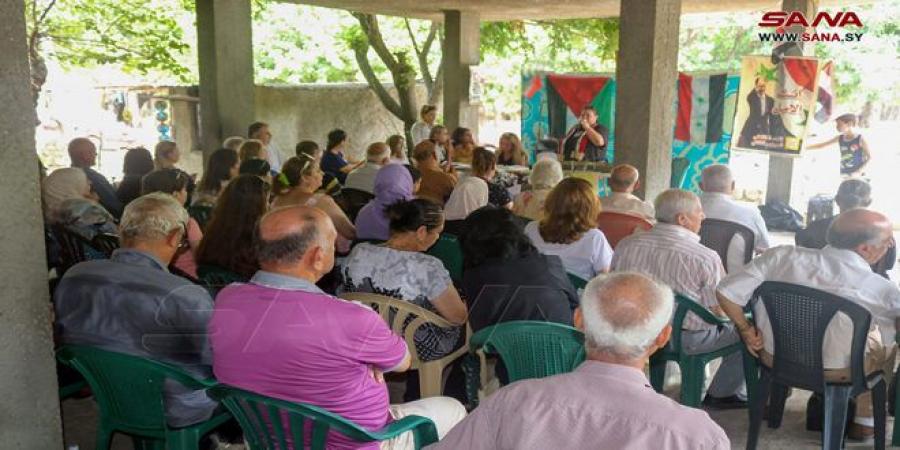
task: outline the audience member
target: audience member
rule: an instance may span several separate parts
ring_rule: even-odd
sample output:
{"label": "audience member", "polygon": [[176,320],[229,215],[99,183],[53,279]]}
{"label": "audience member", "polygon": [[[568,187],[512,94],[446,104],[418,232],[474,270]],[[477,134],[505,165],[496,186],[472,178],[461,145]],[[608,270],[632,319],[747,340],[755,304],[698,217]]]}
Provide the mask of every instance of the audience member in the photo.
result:
{"label": "audience member", "polygon": [[589,280],[598,274],[608,272],[613,255],[613,251],[602,231],[596,228],[596,218],[600,210],[599,201],[590,183],[585,180],[576,178],[566,178],[557,184],[548,195],[544,206],[544,214],[540,221],[531,221],[525,228],[525,233],[542,254],[559,256],[567,271],[585,280]]}
{"label": "audience member", "polygon": [[417,145],[421,142],[429,139],[431,135],[431,131],[434,126],[437,115],[437,107],[434,105],[426,105],[421,106],[420,113],[420,119],[414,123],[410,130],[410,135],[412,139],[412,144]]}
{"label": "audience member", "polygon": [[458,179],[456,172],[452,165],[440,166],[438,160],[435,143],[429,140],[425,140],[416,145],[413,151],[413,158],[422,175],[422,179],[421,186],[418,193],[419,197],[428,199],[440,205],[444,205],[449,198],[457,183]]}
{"label": "audience member", "polygon": [[395,202],[387,208],[390,222],[390,237],[384,245],[361,243],[355,246],[343,265],[343,292],[369,292],[395,297],[439,314],[457,327],[447,329],[429,325],[420,329],[415,336],[416,347],[422,360],[431,360],[440,358],[459,348],[467,313],[466,308],[451,280],[449,273],[440,260],[423,252],[432,246],[438,239],[443,229],[443,215],[439,206],[424,199]]}
{"label": "audience member", "polygon": [[[158,169],[146,175],[142,181],[142,195],[158,192],[171,195],[183,206],[187,200],[187,193],[188,177],[185,173],[173,168],[168,169]],[[172,260],[172,265],[193,278],[197,279],[197,265],[195,259],[195,253],[202,239],[203,235],[200,226],[194,218],[189,218],[183,225],[185,229],[184,239],[180,244],[178,250]]]}
{"label": "audience member", "polygon": [[654,221],[655,214],[653,205],[649,202],[645,202],[633,194],[634,190],[639,188],[640,184],[639,179],[639,173],[636,167],[626,164],[622,164],[614,167],[611,172],[608,184],[612,192],[606,197],[600,199],[603,212],[613,212],[634,215],[646,219],[651,222]]}
{"label": "audience member", "polygon": [[[753,206],[741,204],[732,199],[735,185],[731,171],[727,165],[716,164],[706,167],[702,172],[701,188],[703,192],[700,196],[702,207],[706,218],[730,221],[743,225],[753,231],[754,237],[754,251],[759,253],[768,249],[771,245],[766,225],[758,209]],[[744,264],[744,238],[736,234],[728,247],[726,268],[729,272],[740,269]]]}
{"label": "audience member", "polygon": [[[100,233],[116,233],[116,226],[114,217],[98,203],[97,194],[93,191],[89,180],[84,171],[78,168],[62,168],[56,170],[44,179],[42,190],[42,195],[45,219],[48,224],[59,224],[89,240]],[[87,256],[100,258],[104,255],[97,253]]]}
{"label": "audience member", "polygon": [[[612,263],[612,268],[617,271],[636,271],[649,275],[666,284],[678,293],[685,295],[711,311],[714,315],[723,316],[715,296],[715,288],[725,273],[721,260],[716,252],[702,245],[698,234],[704,215],[699,198],[691,192],[678,189],[669,189],[656,197],[655,208],[657,223],[650,231],[633,234],[619,242]],[[709,389],[704,404],[722,409],[746,406],[746,396],[742,366],[742,357],[739,351],[724,358]],[[681,347],[689,354],[706,353],[735,343],[741,338],[732,324],[722,325],[708,324],[693,313],[688,313],[683,323]]]}
{"label": "audience member", "polygon": [[117,197],[123,206],[126,205],[141,195],[141,181],[143,176],[154,170],[154,163],[152,155],[146,148],[140,147],[135,147],[127,150],[124,157],[123,166],[123,179],[119,184],[116,191]]}
{"label": "audience member", "polygon": [[267,211],[270,186],[258,176],[250,175],[240,175],[229,183],[220,195],[212,214],[206,226],[204,235],[195,255],[198,264],[217,267],[231,272],[248,279],[259,269],[256,254],[252,246],[246,244],[252,241],[254,229],[257,222]]}
{"label": "audience member", "polygon": [[[201,379],[211,377],[209,345],[206,341],[206,328],[213,309],[212,299],[204,288],[168,272],[167,267],[176,253],[183,238],[188,217],[186,210],[170,195],[155,193],[138,198],[126,206],[120,226],[121,248],[115,251],[110,259],[84,262],[76,265],[66,272],[53,295],[61,341],[66,344],[87,345],[155,360],[174,365]],[[171,427],[183,427],[209,419],[217,405],[201,390],[191,390],[168,379],[165,385],[165,401],[167,421]]]}
{"label": "audience member", "polygon": [[251,158],[240,163],[239,170],[239,175],[253,175],[258,177],[271,186],[273,183],[273,178],[270,164],[265,159]]}
{"label": "audience member", "polygon": [[283,163],[283,157],[281,152],[272,139],[273,135],[268,124],[263,122],[255,122],[248,127],[248,138],[259,140],[265,148],[267,159],[273,171],[277,172],[281,171],[281,167]]}
{"label": "audience member", "polygon": [[[867,338],[865,367],[869,370],[885,370],[886,377],[893,373],[896,348],[894,344],[895,322],[900,316],[900,291],[895,284],[872,272],[869,266],[881,259],[893,242],[892,224],[883,214],[863,209],[853,209],[839,214],[827,231],[827,246],[821,250],[789,246],[779,246],[769,250],[738,271],[730,274],[718,285],[718,302],[734,324],[751,353],[760,356],[763,363],[771,366],[774,349],[772,327],[762,301],[754,304],[754,326],[744,317],[743,308],[748,303],[757,287],[765,281],[783,282],[806,286],[831,293],[863,306],[872,314],[872,327]],[[851,320],[839,313],[830,323],[825,333],[822,351],[822,361],[828,379],[830,369],[847,369],[850,365],[850,347],[853,329]],[[849,429],[850,438],[863,439],[874,435],[873,409],[870,392],[866,391],[857,397],[854,422]]]}
{"label": "audience member", "polygon": [[396,134],[388,137],[386,143],[390,149],[390,158],[389,163],[396,164],[409,164],[410,162],[406,152],[405,138],[401,135]]}
{"label": "audience member", "polygon": [[432,128],[428,139],[435,144],[435,150],[439,161],[441,164],[450,160],[452,146],[448,129],[441,125],[437,125]]}
{"label": "audience member", "polygon": [[[238,151],[240,161],[243,163],[251,160],[258,159],[268,162],[268,153],[263,143],[256,139],[246,139],[241,145]],[[271,163],[269,163],[269,167],[271,168]]]}
{"label": "audience member", "polygon": [[413,197],[418,196],[418,193],[421,186],[422,179],[422,175],[420,171],[415,167],[409,164],[405,164],[404,167],[409,171],[411,178],[413,182]]}
{"label": "audience member", "polygon": [[515,197],[512,210],[516,215],[522,217],[532,220],[541,220],[543,217],[543,213],[545,201],[550,192],[564,177],[561,165],[556,159],[543,159],[537,161],[533,167],[529,177],[530,190],[521,193]]}
{"label": "audience member", "polygon": [[222,147],[233,150],[237,153],[239,151],[241,146],[245,140],[245,138],[241,136],[233,136],[226,138],[223,142]]}
{"label": "audience member", "polygon": [[[852,209],[869,207],[872,201],[870,184],[863,179],[849,179],[843,181],[839,186],[838,191],[834,198],[840,213],[846,212]],[[836,216],[832,216],[811,222],[807,225],[806,229],[797,232],[795,236],[796,246],[819,249],[824,248],[827,244],[826,236],[828,229]]]}
{"label": "audience member", "polygon": [[191,201],[196,187],[194,177],[176,167],[176,165],[180,160],[181,153],[175,142],[171,141],[161,141],[155,146],[154,153],[154,161],[157,169],[173,169],[183,173],[188,179],[187,191],[188,193],[188,205]]}
{"label": "audience member", "polygon": [[508,132],[501,135],[498,145],[497,165],[511,165],[528,166],[528,156],[525,151],[519,138],[515,133]]}
{"label": "audience member", "polygon": [[489,191],[488,190],[488,184],[481,178],[474,176],[467,176],[457,183],[445,205],[445,232],[459,236],[464,232],[464,219],[472,212],[488,204]]}
{"label": "audience member", "polygon": [[537,320],[554,322],[571,325],[573,312],[578,305],[578,297],[558,256],[541,254],[520,229],[513,216],[508,210],[487,205],[470,214],[465,222],[465,229],[470,230],[462,235],[461,244],[464,258],[463,291],[468,300],[469,322],[472,330],[476,332],[483,328],[502,322],[518,320]]}
{"label": "audience member", "polygon": [[[220,291],[209,328],[212,344],[215,375],[219,382],[280,399],[314,405],[370,430],[377,430],[409,414],[427,417],[435,422],[439,438],[465,416],[465,410],[457,401],[444,397],[433,397],[406,404],[389,405],[389,394],[381,373],[406,371],[410,365],[409,351],[402,337],[395,335],[377,313],[366,307],[329,296],[314,284],[333,267],[335,230],[325,214],[316,208],[290,207],[273,211],[262,219],[253,243],[262,267],[247,284],[233,284]],[[327,448],[379,449],[379,443],[358,444],[334,431],[327,436]],[[382,448],[413,449],[414,445],[412,434],[406,433],[383,444]]]}
{"label": "audience member", "polygon": [[475,138],[471,130],[467,128],[459,127],[453,131],[450,143],[451,147],[447,149],[450,150],[449,158],[460,163],[471,163],[474,152],[476,148]]}
{"label": "audience member", "polygon": [[343,252],[349,250],[349,244],[356,236],[356,227],[330,196],[315,191],[321,186],[323,173],[319,168],[315,160],[303,153],[301,157],[291,157],[284,165],[282,173],[278,176],[278,183],[277,196],[272,204],[273,209],[288,206],[303,206],[319,208],[329,216],[339,235],[339,249]]}
{"label": "audience member", "polygon": [[71,167],[83,170],[88,179],[93,190],[97,194],[99,203],[114,217],[117,218],[121,216],[123,207],[117,196],[114,188],[104,176],[91,168],[96,165],[97,153],[97,149],[94,143],[87,138],[79,137],[69,142],[68,147],[68,152],[71,162]]}
{"label": "audience member", "polygon": [[[321,160],[323,153],[318,144],[313,141],[305,140],[298,143],[295,148],[296,157],[304,158],[300,155],[304,154],[311,157],[315,160],[317,165],[321,167]],[[335,195],[341,191],[341,184],[335,177],[327,173],[323,173],[323,180],[322,185],[317,190],[329,195]]]}
{"label": "audience member", "polygon": [[239,175],[240,164],[238,153],[230,148],[221,148],[212,153],[207,161],[207,165],[193,201],[192,205],[202,205],[212,207],[214,206],[219,195],[224,188],[231,180]]}
{"label": "audience member", "polygon": [[350,164],[345,160],[343,152],[347,143],[347,136],[346,132],[340,129],[335,129],[328,133],[327,138],[328,140],[324,154],[320,161],[321,169],[326,173],[336,178],[342,185],[346,183],[346,175],[363,164],[364,160],[354,164]]}
{"label": "audience member", "polygon": [[381,142],[377,142],[369,145],[366,152],[366,160],[365,164],[355,169],[347,175],[344,187],[355,189],[370,193],[374,193],[374,185],[377,172],[390,161],[391,151],[387,144]]}
{"label": "audience member", "polygon": [[402,201],[412,199],[414,186],[411,175],[405,166],[397,165],[386,165],[377,173],[375,181],[375,197],[360,210],[356,219],[357,236],[359,239],[386,240],[390,239],[390,224],[387,209],[390,205]]}
{"label": "audience member", "polygon": [[487,183],[489,192],[488,203],[500,207],[511,209],[512,205],[512,201],[508,190],[502,185],[493,181],[497,171],[496,169],[497,163],[496,155],[491,151],[483,147],[477,147],[472,155],[471,163],[473,176],[483,179]]}
{"label": "audience member", "polygon": [[603,276],[590,282],[585,290],[580,310],[576,312],[575,324],[584,330],[587,359],[573,372],[541,379],[519,381],[500,390],[488,398],[439,442],[428,449],[507,450],[521,449],[582,448],[688,450],[699,449],[726,450],[732,448],[725,432],[702,410],[686,407],[651,389],[643,370],[651,354],[666,345],[671,333],[670,319],[673,309],[673,294],[667,287],[637,273],[619,273]]}

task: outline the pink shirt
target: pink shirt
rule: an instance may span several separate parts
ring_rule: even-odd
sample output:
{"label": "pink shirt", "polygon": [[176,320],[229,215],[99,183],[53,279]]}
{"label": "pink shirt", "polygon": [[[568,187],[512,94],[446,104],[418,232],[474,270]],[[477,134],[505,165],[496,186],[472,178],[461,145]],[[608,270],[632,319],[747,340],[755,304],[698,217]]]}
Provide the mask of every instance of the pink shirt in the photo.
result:
{"label": "pink shirt", "polygon": [[[388,392],[385,384],[377,382],[372,376],[371,366],[386,372],[392,370],[404,360],[408,349],[402,338],[392,333],[380,316],[367,307],[326,295],[308,281],[267,272],[259,271],[248,284],[231,284],[218,294],[209,327],[214,373],[219,382],[275,398],[311,404],[326,409],[370,430],[380,429],[390,421]],[[356,443],[336,433],[330,433],[328,440],[328,449],[378,449],[378,442],[368,445]]]}
{"label": "pink shirt", "polygon": [[197,264],[194,255],[203,237],[202,231],[199,225],[195,219],[190,218],[187,224],[187,239],[189,243],[188,248],[183,251],[177,256],[173,262],[174,266],[182,271],[195,278],[198,278],[197,273]]}
{"label": "pink shirt", "polygon": [[441,441],[426,448],[433,450],[593,449],[647,449],[660,450],[731,449],[726,433],[702,410],[686,407],[654,391],[641,371],[634,368],[589,360],[570,373],[540,379],[520,381],[503,388],[488,398],[445,436]]}

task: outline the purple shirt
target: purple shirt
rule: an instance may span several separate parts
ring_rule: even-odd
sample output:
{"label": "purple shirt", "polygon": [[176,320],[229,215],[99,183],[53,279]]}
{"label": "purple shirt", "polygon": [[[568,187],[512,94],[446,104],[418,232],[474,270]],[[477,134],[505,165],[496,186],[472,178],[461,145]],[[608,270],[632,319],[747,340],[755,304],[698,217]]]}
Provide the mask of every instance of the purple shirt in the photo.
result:
{"label": "purple shirt", "polygon": [[[408,348],[402,338],[392,333],[380,316],[367,307],[327,295],[307,281],[263,271],[256,273],[249,284],[231,284],[218,294],[209,328],[213,357],[213,370],[219,382],[275,398],[315,405],[337,414],[367,429],[378,430],[390,421],[388,392],[385,384],[376,382],[372,375],[370,366],[388,372],[404,361]],[[354,442],[333,432],[328,439],[328,448],[339,449],[355,448],[378,449],[378,443],[365,445]]]}
{"label": "purple shirt", "polygon": [[602,448],[615,449],[692,450],[697,449],[730,449],[730,443],[725,433],[704,411],[683,406],[653,390],[640,370],[624,366],[588,360],[573,372],[542,379],[520,381],[503,388],[487,399],[454,428],[438,443],[427,448],[433,450],[443,449],[492,450]]}

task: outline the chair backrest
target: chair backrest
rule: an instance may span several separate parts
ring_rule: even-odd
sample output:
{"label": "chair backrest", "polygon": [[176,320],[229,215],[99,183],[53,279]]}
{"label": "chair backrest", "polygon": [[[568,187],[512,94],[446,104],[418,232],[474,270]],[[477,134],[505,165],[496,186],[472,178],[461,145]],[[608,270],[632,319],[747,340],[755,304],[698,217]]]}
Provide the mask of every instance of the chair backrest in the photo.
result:
{"label": "chair backrest", "polygon": [[201,383],[179,369],[169,365],[148,359],[121,353],[107,351],[95,347],[67,345],[60,348],[57,352],[57,357],[60,362],[76,369],[87,381],[99,406],[101,418],[112,428],[131,434],[152,437],[164,437],[167,428],[164,409],[163,390],[165,379],[172,379],[190,388],[202,388]]}
{"label": "chair backrest", "polygon": [[[338,415],[311,405],[286,401],[264,396],[229,386],[220,385],[210,389],[208,393],[210,397],[223,403],[240,424],[250,448],[258,450],[284,450],[308,448],[312,450],[325,450],[328,432],[333,431],[359,442],[371,442],[380,440],[377,435]],[[421,427],[410,430],[414,433],[417,448],[436,442],[437,434],[433,423],[429,422],[430,426]]]}
{"label": "chair backrest", "polygon": [[569,279],[573,286],[577,290],[582,289],[587,285],[588,281],[578,276],[571,273],[566,273]]}
{"label": "chair backrest", "polygon": [[362,190],[344,187],[341,191],[335,198],[336,203],[341,207],[351,221],[355,222],[357,216],[362,207],[374,198],[373,194]]}
{"label": "chair backrest", "polygon": [[99,233],[92,239],[91,244],[94,248],[104,253],[107,257],[111,257],[113,252],[120,247],[120,241],[117,235],[105,233]]}
{"label": "chair backrest", "polygon": [[773,363],[773,378],[777,381],[804,389],[822,392],[825,383],[822,350],[826,329],[834,316],[839,312],[847,315],[853,323],[853,335],[851,343],[851,378],[853,395],[866,389],[864,362],[865,344],[872,316],[864,307],[838,296],[812,288],[782,282],[765,282],[754,291],[754,301],[762,301],[772,327],[774,348]]}
{"label": "chair backrest", "polygon": [[686,177],[687,171],[690,165],[690,159],[683,157],[674,157],[672,160],[671,165],[670,188],[682,188]]}
{"label": "chair backrest", "polygon": [[189,216],[195,220],[203,231],[212,214],[214,206],[209,204],[194,204],[196,205],[191,205],[188,209]]}
{"label": "chair backrest", "polygon": [[463,255],[460,242],[456,236],[449,234],[442,234],[432,247],[427,250],[427,254],[439,258],[450,274],[451,279],[458,282],[462,279],[463,265]]}
{"label": "chair backrest", "polygon": [[414,340],[414,335],[423,325],[430,324],[442,328],[451,328],[455,326],[440,316],[423,308],[408,302],[377,294],[360,292],[342,293],[341,298],[352,301],[357,301],[373,308],[385,321],[394,333],[404,338],[412,355],[412,368],[417,369],[421,362]]}
{"label": "chair backrest", "polygon": [[672,335],[668,346],[669,350],[676,352],[680,352],[681,346],[681,335],[683,327],[683,323],[688,313],[693,313],[706,323],[714,325],[719,325],[727,321],[716,316],[705,307],[696,301],[682,294],[675,293],[675,307],[672,319]]}
{"label": "chair backrest", "polygon": [[741,224],[735,222],[724,220],[707,218],[703,220],[699,234],[701,243],[705,246],[715,251],[719,256],[726,271],[728,267],[727,258],[729,247],[735,235],[740,235],[744,240],[743,257],[742,259],[744,264],[749,263],[752,259],[755,246],[755,239],[753,231],[749,228]]}
{"label": "chair backrest", "polygon": [[207,288],[216,292],[229,284],[237,282],[245,282],[248,280],[240,275],[229,271],[220,267],[212,265],[200,264],[197,269],[197,273],[200,280]]}
{"label": "chair backrest", "polygon": [[555,323],[538,321],[509,321],[482,329],[472,336],[469,347],[472,352],[482,348],[486,353],[499,355],[508,372],[510,382],[526,379],[543,377],[570,372],[585,360],[584,333],[570,326]]}
{"label": "chair backrest", "polygon": [[611,247],[615,248],[619,241],[639,230],[648,230],[652,228],[652,224],[643,218],[627,214],[611,212],[601,212],[597,218],[597,228],[601,230],[604,234]]}

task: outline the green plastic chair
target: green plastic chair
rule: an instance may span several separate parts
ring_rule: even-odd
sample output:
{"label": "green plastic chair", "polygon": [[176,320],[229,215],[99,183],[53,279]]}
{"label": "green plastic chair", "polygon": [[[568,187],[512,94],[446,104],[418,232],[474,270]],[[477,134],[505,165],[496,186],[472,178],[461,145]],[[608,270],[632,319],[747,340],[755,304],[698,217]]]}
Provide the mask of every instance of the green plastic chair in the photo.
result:
{"label": "green plastic chair", "polygon": [[79,393],[87,384],[84,380],[80,380],[68,384],[64,386],[59,386],[59,397],[61,401],[73,396]]}
{"label": "green plastic chair", "polygon": [[61,363],[71,366],[82,374],[88,383],[99,406],[100,414],[97,433],[96,450],[108,450],[114,433],[119,432],[132,436],[136,449],[173,450],[196,450],[202,437],[231,418],[229,413],[215,414],[210,420],[188,427],[175,429],[168,426],[165,417],[163,387],[166,379],[171,379],[191,389],[202,389],[214,386],[216,382],[208,380],[198,380],[176,367],[148,359],[87,346],[64,346],[57,351],[57,358]]}
{"label": "green plastic chair", "polygon": [[584,289],[588,281],[578,276],[571,273],[567,273],[569,279],[575,289],[578,290]]}
{"label": "green plastic chair", "polygon": [[690,165],[690,159],[683,157],[674,157],[672,160],[671,167],[670,188],[682,188],[686,178],[687,171]]}
{"label": "green plastic chair", "polygon": [[584,334],[573,327],[557,323],[538,321],[510,321],[482,329],[472,336],[469,343],[469,354],[466,361],[466,389],[469,402],[476,407],[479,401],[479,389],[487,384],[489,375],[486,355],[498,355],[507,370],[509,383],[525,379],[540,378],[570,372],[585,360]]}
{"label": "green plastic chair", "polygon": [[740,340],[736,343],[712,352],[691,355],[687,354],[682,350],[681,336],[683,322],[688,312],[693,312],[705,322],[715,325],[725,325],[731,321],[716,316],[700,304],[685,296],[678,293],[675,297],[676,307],[672,323],[672,334],[669,344],[652,355],[650,359],[650,376],[651,384],[657,392],[662,392],[665,376],[667,361],[676,361],[681,371],[681,403],[686,406],[699,407],[701,402],[701,395],[704,383],[705,373],[705,366],[711,361],[728,355],[734,352],[743,351],[744,345]]}
{"label": "green plastic chair", "polygon": [[[388,440],[409,431],[413,433],[416,449],[437,442],[438,438],[435,425],[430,419],[419,416],[408,416],[390,423],[380,430],[370,431],[338,415],[312,405],[291,402],[268,397],[225,385],[219,385],[209,390],[210,396],[225,405],[238,421],[244,432],[244,437],[251,450],[285,450],[307,448],[314,450],[325,449],[328,432],[333,430],[355,441],[363,443]],[[305,442],[300,447],[292,444],[300,442]],[[271,420],[273,416],[278,416],[278,420]]]}
{"label": "green plastic chair", "polygon": [[462,279],[463,267],[463,256],[461,246],[457,237],[449,234],[442,234],[438,240],[432,247],[428,249],[427,254],[436,257],[440,259],[450,274],[452,280],[459,283]]}
{"label": "green plastic chair", "polygon": [[198,265],[197,272],[198,277],[203,284],[210,291],[213,296],[221,289],[229,284],[236,282],[246,282],[247,279],[238,274],[232,272],[217,266],[202,264]]}

